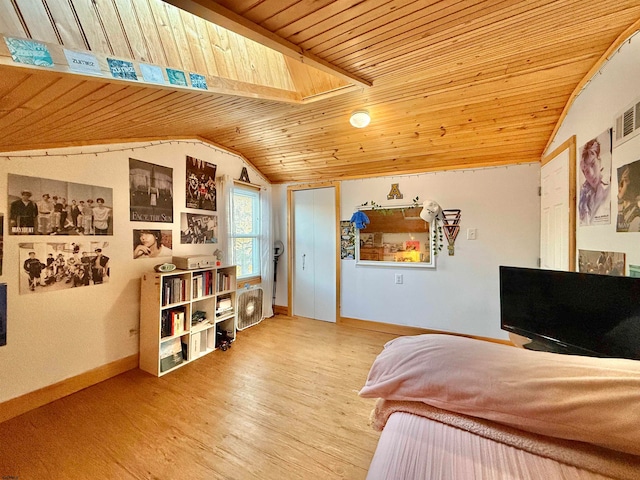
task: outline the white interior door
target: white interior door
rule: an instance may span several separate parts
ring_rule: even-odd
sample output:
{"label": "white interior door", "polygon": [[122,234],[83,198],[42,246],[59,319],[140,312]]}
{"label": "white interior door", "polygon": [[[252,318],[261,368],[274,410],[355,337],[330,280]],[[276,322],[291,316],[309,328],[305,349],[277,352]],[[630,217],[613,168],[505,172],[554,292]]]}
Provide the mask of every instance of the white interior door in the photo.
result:
{"label": "white interior door", "polygon": [[292,211],[293,219],[293,275],[292,281],[293,297],[292,311],[294,315],[334,322],[336,321],[336,242],[335,189],[331,187],[306,190],[293,191]]}
{"label": "white interior door", "polygon": [[540,245],[541,267],[545,269],[561,270],[568,271],[570,266],[569,260],[570,208],[570,176],[569,171],[570,159],[569,150],[565,150],[541,167],[541,238]]}

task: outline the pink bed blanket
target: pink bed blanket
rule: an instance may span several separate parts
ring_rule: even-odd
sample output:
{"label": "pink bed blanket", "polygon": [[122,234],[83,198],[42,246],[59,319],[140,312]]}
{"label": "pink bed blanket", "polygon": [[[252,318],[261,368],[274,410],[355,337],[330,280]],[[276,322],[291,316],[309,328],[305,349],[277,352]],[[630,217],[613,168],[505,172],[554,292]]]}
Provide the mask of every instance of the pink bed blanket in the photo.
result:
{"label": "pink bed blanket", "polygon": [[404,412],[425,417],[516,448],[544,457],[612,478],[624,480],[637,480],[640,476],[640,457],[600,447],[586,443],[549,437],[519,430],[493,422],[456,413],[434,407],[422,402],[404,401],[393,401],[380,398],[371,414],[371,425],[375,430],[382,431],[390,415],[396,412]]}

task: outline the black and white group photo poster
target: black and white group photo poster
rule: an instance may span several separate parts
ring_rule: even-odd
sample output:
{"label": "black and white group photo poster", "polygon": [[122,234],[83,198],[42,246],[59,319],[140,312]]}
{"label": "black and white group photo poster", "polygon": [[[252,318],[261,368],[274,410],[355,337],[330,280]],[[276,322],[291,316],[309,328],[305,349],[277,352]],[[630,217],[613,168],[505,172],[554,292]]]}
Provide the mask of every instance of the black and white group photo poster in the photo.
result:
{"label": "black and white group photo poster", "polygon": [[9,235],[113,235],[113,190],[110,188],[28,176],[8,174]]}
{"label": "black and white group photo poster", "polygon": [[110,275],[109,250],[109,242],[88,241],[76,243],[32,242],[19,244],[20,275],[19,280],[19,294],[39,293],[108,283]]}
{"label": "black and white group photo poster", "polygon": [[181,244],[213,244],[218,243],[218,220],[217,215],[192,214],[182,212],[181,215]]}
{"label": "black and white group photo poster", "polygon": [[130,194],[130,221],[173,223],[173,168],[161,166],[130,158],[129,162]]}
{"label": "black and white group photo poster", "polygon": [[217,211],[216,182],[215,184],[217,166],[187,155],[186,160],[186,208],[190,208],[202,210],[213,211]]}

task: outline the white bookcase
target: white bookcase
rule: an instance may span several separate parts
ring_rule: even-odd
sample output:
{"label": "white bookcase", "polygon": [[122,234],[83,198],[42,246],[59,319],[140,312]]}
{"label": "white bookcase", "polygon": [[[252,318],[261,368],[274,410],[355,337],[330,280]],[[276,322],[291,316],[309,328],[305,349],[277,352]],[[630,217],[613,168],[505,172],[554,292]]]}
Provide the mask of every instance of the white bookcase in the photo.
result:
{"label": "white bookcase", "polygon": [[139,368],[157,376],[163,375],[217,349],[220,342],[220,331],[235,341],[236,331],[236,266],[219,266],[192,270],[177,270],[167,273],[150,272],[142,275],[141,284],[140,343]]}

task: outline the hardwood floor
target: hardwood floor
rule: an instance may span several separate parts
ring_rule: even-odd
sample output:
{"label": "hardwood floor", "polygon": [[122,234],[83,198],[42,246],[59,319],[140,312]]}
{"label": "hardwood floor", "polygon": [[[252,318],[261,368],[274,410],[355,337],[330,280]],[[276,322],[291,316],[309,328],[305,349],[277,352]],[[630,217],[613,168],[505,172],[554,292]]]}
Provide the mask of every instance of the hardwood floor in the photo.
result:
{"label": "hardwood floor", "polygon": [[322,322],[278,315],[238,334],[238,339],[227,352],[217,351],[163,377],[156,378],[137,369],[128,372],[0,424],[0,478],[33,479],[160,479],[164,480],[225,479],[295,480],[364,479],[379,436],[368,424],[368,417],[375,401],[358,397],[357,393],[364,383],[371,363],[392,335]]}

